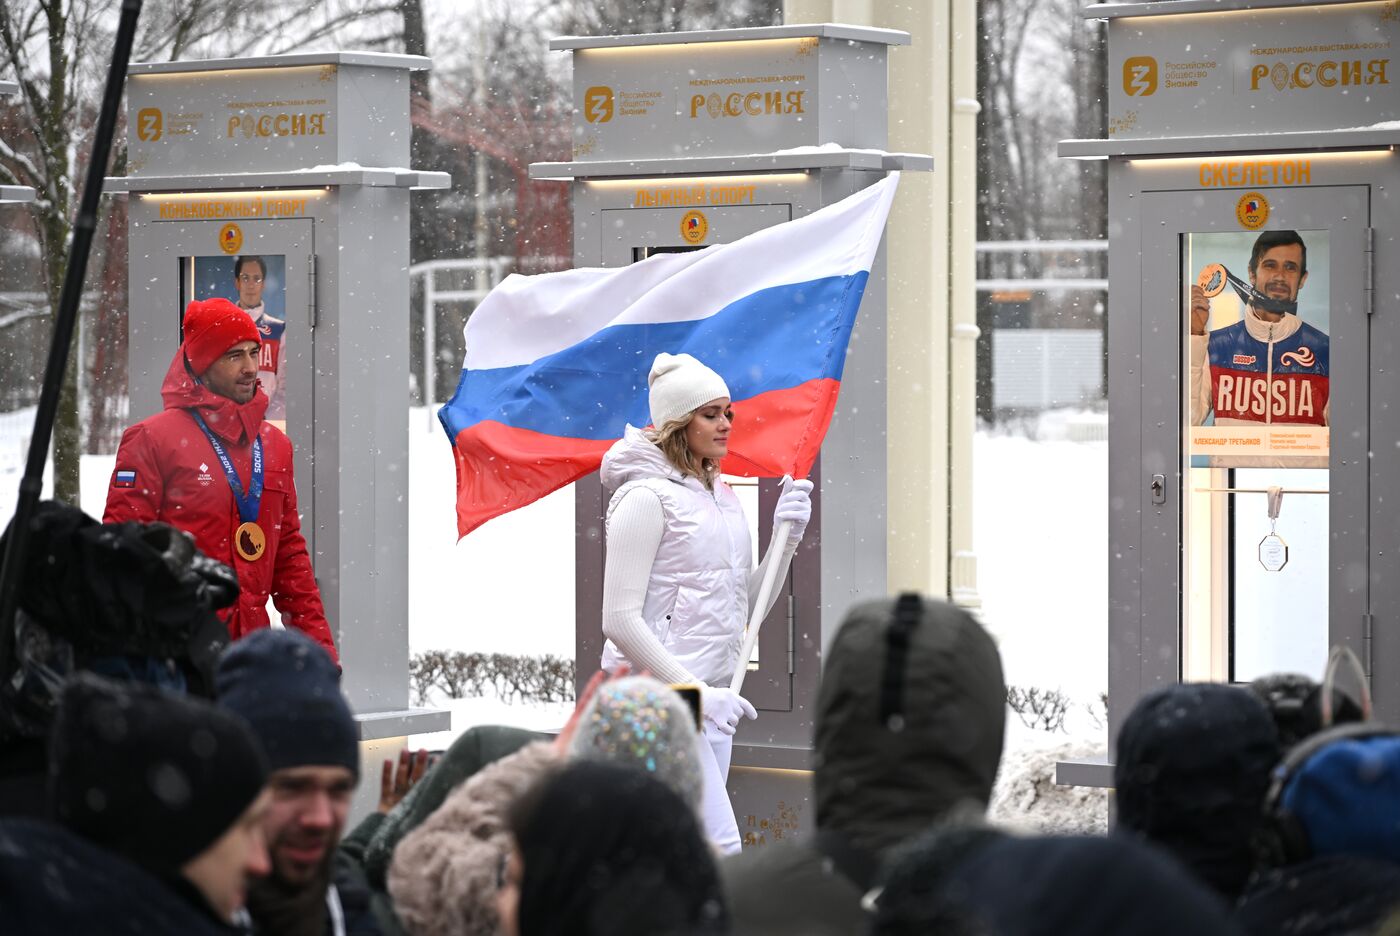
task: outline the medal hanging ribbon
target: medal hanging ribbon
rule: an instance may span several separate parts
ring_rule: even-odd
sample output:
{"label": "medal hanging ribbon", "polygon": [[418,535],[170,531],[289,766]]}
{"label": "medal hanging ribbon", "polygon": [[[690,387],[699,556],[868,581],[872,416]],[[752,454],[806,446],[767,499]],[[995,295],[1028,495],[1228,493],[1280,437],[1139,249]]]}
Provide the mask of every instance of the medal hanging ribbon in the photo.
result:
{"label": "medal hanging ribbon", "polygon": [[1281,486],[1270,486],[1267,490],[1268,510],[1271,532],[1261,540],[1258,548],[1260,564],[1269,572],[1280,572],[1287,564],[1289,556],[1287,543],[1276,533],[1276,523],[1280,513],[1283,490]]}
{"label": "medal hanging ribbon", "polygon": [[242,522],[235,533],[235,549],[239,556],[248,561],[254,561],[260,558],[265,550],[266,540],[264,532],[257,523],[264,486],[264,467],[261,440],[259,436],[253,437],[250,480],[246,494],[229,456],[225,448],[198,412],[191,409],[192,415],[210,443],[224,471]]}
{"label": "medal hanging ribbon", "polygon": [[1232,287],[1242,302],[1259,310],[1278,313],[1297,314],[1297,300],[1284,300],[1272,298],[1255,289],[1252,284],[1232,273],[1222,264],[1212,263],[1203,268],[1198,278],[1197,284],[1202,290],[1207,298],[1212,298],[1224,291],[1227,285]]}

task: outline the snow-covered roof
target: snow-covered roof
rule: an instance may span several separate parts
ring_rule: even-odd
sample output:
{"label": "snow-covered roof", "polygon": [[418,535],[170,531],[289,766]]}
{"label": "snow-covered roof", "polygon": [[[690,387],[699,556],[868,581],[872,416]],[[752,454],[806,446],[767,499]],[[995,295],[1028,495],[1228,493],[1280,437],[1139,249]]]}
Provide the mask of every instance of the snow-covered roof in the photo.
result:
{"label": "snow-covered roof", "polygon": [[1400,127],[1392,121],[1361,128],[1251,133],[1233,135],[1179,136],[1062,140],[1058,146],[1058,155],[1063,158],[1096,159],[1111,157],[1159,156],[1261,152],[1292,152],[1314,150],[1380,149],[1400,144]]}
{"label": "snow-covered roof", "polygon": [[1275,8],[1328,6],[1373,1],[1369,0],[1148,0],[1148,2],[1110,2],[1090,5],[1081,9],[1081,16],[1087,19],[1107,20],[1116,18],[1221,12],[1247,10],[1254,11]]}
{"label": "snow-covered roof", "polygon": [[431,68],[432,59],[425,56],[393,54],[364,51],[327,51],[268,56],[166,62],[134,63],[129,66],[129,75],[134,76],[212,71],[329,65],[348,66],[366,66],[415,70],[427,70]]}
{"label": "snow-covered roof", "polygon": [[186,175],[107,177],[104,181],[104,192],[108,194],[248,190],[329,186],[355,186],[424,189],[444,189],[450,187],[450,174],[443,172],[415,170],[398,167],[366,167],[350,162],[337,165],[326,165],[294,170],[259,172]]}
{"label": "snow-covered roof", "polygon": [[627,159],[534,163],[528,168],[532,179],[561,179],[709,174],[730,172],[789,171],[824,168],[844,168],[874,170],[933,170],[933,157],[924,154],[892,153],[880,150],[845,148],[833,143],[797,147],[766,153],[643,159]]}
{"label": "snow-covered roof", "polygon": [[625,35],[555,37],[549,44],[550,50],[581,50],[712,42],[724,42],[795,38],[825,38],[892,45],[909,45],[912,41],[909,33],[899,30],[828,23],[818,24],[794,24],[778,26],[715,30],[705,30]]}

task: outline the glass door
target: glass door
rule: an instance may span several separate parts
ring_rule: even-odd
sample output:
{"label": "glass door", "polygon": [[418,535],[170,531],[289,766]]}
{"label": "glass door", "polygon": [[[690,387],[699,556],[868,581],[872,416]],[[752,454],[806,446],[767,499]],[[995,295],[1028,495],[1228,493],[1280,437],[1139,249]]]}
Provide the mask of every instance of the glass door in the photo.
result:
{"label": "glass door", "polygon": [[1368,329],[1365,286],[1369,190],[1363,186],[1228,192],[1145,193],[1143,307],[1144,452],[1168,470],[1162,508],[1144,519],[1144,631],[1159,656],[1174,652],[1179,679],[1246,682],[1272,671],[1300,672],[1320,679],[1330,645],[1360,640],[1366,608],[1368,397]]}

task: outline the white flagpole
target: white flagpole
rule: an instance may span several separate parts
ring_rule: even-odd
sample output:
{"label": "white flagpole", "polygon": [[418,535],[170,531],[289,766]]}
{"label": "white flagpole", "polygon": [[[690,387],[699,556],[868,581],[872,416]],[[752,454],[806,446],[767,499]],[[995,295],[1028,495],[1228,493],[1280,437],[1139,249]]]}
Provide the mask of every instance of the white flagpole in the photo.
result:
{"label": "white flagpole", "polygon": [[792,524],[792,520],[782,520],[775,531],[770,546],[770,555],[773,560],[769,562],[756,600],[752,608],[746,635],[730,687],[736,694],[740,693],[748,670],[748,664],[758,637],[759,630],[765,616],[771,595],[776,584],[777,572],[782,566],[781,557],[786,548]]}

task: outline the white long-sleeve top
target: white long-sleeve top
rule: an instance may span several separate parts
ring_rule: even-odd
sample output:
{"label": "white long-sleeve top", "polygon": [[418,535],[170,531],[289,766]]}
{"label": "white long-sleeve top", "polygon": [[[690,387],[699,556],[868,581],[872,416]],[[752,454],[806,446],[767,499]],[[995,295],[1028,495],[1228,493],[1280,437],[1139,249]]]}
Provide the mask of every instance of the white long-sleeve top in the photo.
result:
{"label": "white long-sleeve top", "polygon": [[[602,621],[608,644],[603,657],[603,668],[612,669],[625,662],[635,670],[646,669],[663,681],[728,685],[764,572],[770,563],[781,562],[778,581],[783,580],[798,543],[793,538],[781,552],[770,547],[759,566],[753,569],[747,524],[733,492],[720,481],[710,493],[695,478],[683,478],[641,431],[631,427],[605,458],[602,473],[605,486],[621,486],[609,507]],[[776,589],[763,613],[777,601]]]}

